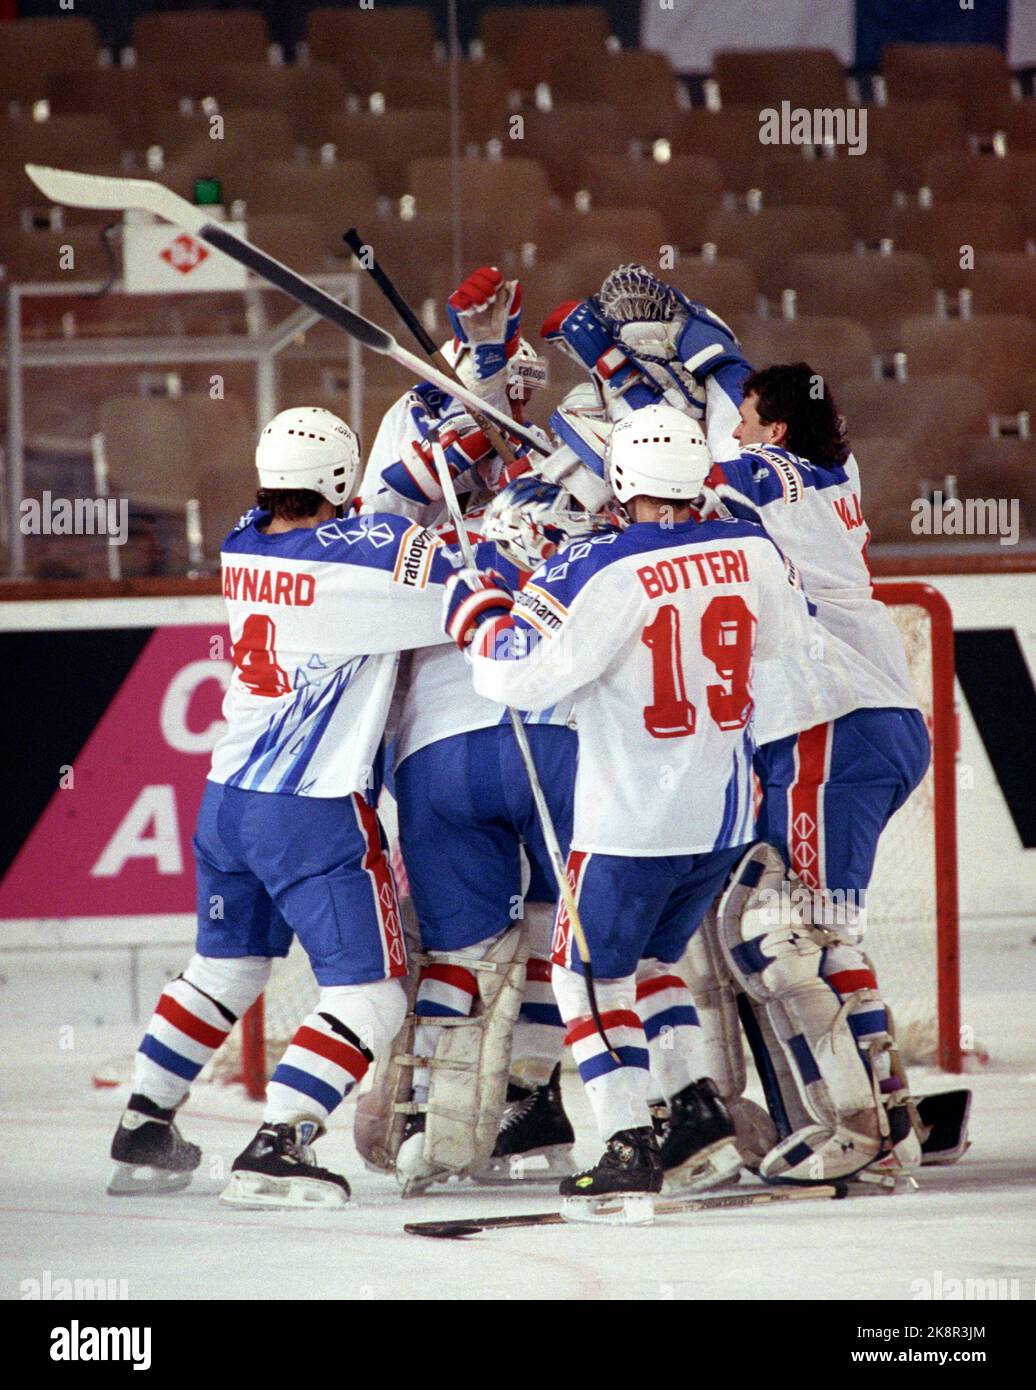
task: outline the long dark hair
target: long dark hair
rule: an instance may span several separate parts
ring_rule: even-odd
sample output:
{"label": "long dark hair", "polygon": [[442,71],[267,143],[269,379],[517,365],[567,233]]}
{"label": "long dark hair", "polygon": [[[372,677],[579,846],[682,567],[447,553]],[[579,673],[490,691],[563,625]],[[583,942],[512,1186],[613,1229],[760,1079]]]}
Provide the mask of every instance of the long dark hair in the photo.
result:
{"label": "long dark hair", "polygon": [[817,464],[842,464],[850,452],[842,419],[824,378],[806,362],[775,364],[753,373],[744,381],[742,389],[745,397],[754,394],[758,397],[757,412],[763,424],[784,423],[787,427],[786,447],[789,451]]}

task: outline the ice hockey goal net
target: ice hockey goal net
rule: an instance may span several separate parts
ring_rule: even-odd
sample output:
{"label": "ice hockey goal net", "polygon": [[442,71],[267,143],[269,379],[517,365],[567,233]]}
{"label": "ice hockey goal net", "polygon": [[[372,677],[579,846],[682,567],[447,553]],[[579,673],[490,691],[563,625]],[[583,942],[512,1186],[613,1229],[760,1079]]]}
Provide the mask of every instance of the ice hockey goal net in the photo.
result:
{"label": "ice hockey goal net", "polygon": [[[904,1057],[909,1062],[937,1065],[950,1072],[960,1070],[956,829],[956,729],[952,616],[946,600],[934,588],[919,582],[876,583],[874,594],[886,603],[903,636],[917,698],[932,737],[933,758],[924,780],[893,818],[882,837],[868,899],[867,950],[875,964],[883,993],[892,1008]],[[296,945],[287,959],[276,963],[266,995],[241,1023],[215,1061],[215,1075],[242,1080],[251,1096],[262,1097],[267,1076],[318,992],[304,954]]]}

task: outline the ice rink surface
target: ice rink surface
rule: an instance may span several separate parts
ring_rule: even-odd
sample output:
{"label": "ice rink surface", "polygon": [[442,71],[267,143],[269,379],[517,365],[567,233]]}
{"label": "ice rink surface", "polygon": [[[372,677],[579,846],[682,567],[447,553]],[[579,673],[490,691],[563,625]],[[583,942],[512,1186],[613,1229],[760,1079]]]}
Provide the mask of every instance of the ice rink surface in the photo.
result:
{"label": "ice rink surface", "polygon": [[[557,1205],[550,1186],[500,1192],[459,1183],[404,1204],[391,1180],[366,1172],[351,1143],[351,1105],[344,1105],[317,1150],[320,1162],[348,1174],[355,1202],[340,1214],[231,1212],[215,1201],[231,1161],[255,1131],[261,1110],[236,1087],[199,1086],[181,1114],[181,1129],[206,1151],[202,1166],[188,1191],[160,1198],[110,1199],[104,1191],[109,1173],[108,1145],[128,1089],[93,1090],[89,1080],[99,1060],[133,1050],[138,1030],[77,1030],[72,1048],[62,1049],[53,1029],[45,1036],[0,1030],[4,1151],[0,1172],[0,1292],[4,1298],[23,1298],[36,1281],[116,1279],[130,1299],[293,1298],[378,1299],[542,1299],[917,1298],[947,1290],[949,1280],[1004,1280],[1001,1290],[1032,1301],[1036,1274],[1036,937],[1030,927],[970,932],[963,944],[963,1018],[992,1060],[961,1080],[973,1088],[972,1150],[956,1167],[924,1169],[917,1192],[878,1197],[660,1218],[647,1228],[551,1227],[487,1233],[460,1243],[424,1240],[403,1234],[403,1221],[546,1210]],[[576,1154],[582,1163],[599,1156],[577,1080],[569,1076],[565,1097],[582,1139]],[[915,1092],[954,1087],[959,1079],[914,1070]]]}

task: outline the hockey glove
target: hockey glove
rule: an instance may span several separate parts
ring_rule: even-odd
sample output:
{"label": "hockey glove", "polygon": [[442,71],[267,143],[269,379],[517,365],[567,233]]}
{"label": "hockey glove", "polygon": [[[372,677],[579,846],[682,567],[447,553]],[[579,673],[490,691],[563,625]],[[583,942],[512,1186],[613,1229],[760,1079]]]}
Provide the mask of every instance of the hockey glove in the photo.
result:
{"label": "hockey glove", "polygon": [[587,370],[598,384],[607,406],[623,396],[633,408],[656,402],[661,395],[644,377],[588,301],[566,301],[559,305],[543,324],[540,331],[544,340],[558,347]]}
{"label": "hockey glove", "polygon": [[521,287],[517,281],[506,281],[496,267],[486,266],[475,271],[448,297],[447,314],[457,343],[471,348],[474,384],[484,384],[504,371],[519,347],[522,302]]}
{"label": "hockey glove", "polygon": [[499,572],[464,569],[450,576],[445,585],[444,598],[444,627],[448,636],[463,650],[468,646],[484,623],[509,618],[514,600],[513,593],[504,577]]}

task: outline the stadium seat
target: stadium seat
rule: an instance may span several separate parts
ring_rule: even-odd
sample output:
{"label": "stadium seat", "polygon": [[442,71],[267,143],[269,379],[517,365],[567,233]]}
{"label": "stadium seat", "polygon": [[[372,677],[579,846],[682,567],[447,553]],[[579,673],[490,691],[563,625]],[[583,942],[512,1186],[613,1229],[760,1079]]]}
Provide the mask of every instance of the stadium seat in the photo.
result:
{"label": "stadium seat", "polygon": [[610,24],[605,8],[593,5],[549,5],[487,7],[482,11],[479,20],[479,31],[487,54],[506,65],[512,86],[527,91],[546,78],[552,57],[561,53],[597,47],[604,57],[604,43],[610,32]]}
{"label": "stadium seat", "polygon": [[974,275],[974,269],[961,267],[963,248],[968,247],[973,251],[972,261],[976,267],[991,252],[1024,250],[1026,240],[1017,212],[1008,205],[988,202],[971,201],[967,202],[937,202],[926,208],[913,203],[890,210],[888,228],[896,250],[924,255],[931,266],[936,287],[954,291],[969,283]]}
{"label": "stadium seat", "polygon": [[[500,160],[464,159],[461,165],[459,181],[462,205],[469,214],[496,230],[500,238],[499,247],[518,248],[525,242],[533,240],[537,217],[551,195],[546,172],[536,160],[517,156]],[[452,199],[451,165],[448,158],[426,157],[411,161],[408,170],[408,191],[414,195],[419,216],[431,214],[449,215]]]}
{"label": "stadium seat", "polygon": [[1036,255],[1012,252],[988,253],[976,258],[976,265],[966,283],[972,290],[974,312],[981,314],[1008,314],[1023,313],[1036,323]]}
{"label": "stadium seat", "polygon": [[328,165],[301,165],[286,161],[271,161],[251,166],[244,193],[249,213],[285,213],[295,209],[318,225],[324,237],[326,250],[332,255],[343,257],[349,254],[341,239],[346,227],[353,224],[363,227],[372,225],[377,213],[377,192],[367,165],[359,160],[347,159]]}
{"label": "stadium seat", "polygon": [[125,393],[103,400],[98,411],[98,426],[108,467],[110,493],[127,497],[134,503],[163,510],[182,511],[185,502],[192,494],[195,464],[181,402],[169,397],[151,397]]}
{"label": "stadium seat", "polygon": [[867,111],[868,152],[884,159],[895,188],[913,192],[924,183],[928,160],[932,155],[946,151],[960,153],[967,149],[964,115],[960,104],[949,100],[896,100],[882,106],[868,106]]}
{"label": "stadium seat", "polygon": [[911,505],[921,494],[920,481],[925,455],[913,438],[904,438],[883,434],[851,436],[853,453],[859,467],[861,504],[871,540],[880,543],[916,542],[919,538],[911,529],[912,516]]}
{"label": "stadium seat", "polygon": [[1011,102],[1005,112],[1003,128],[1007,138],[1008,151],[1036,151],[1036,98],[1031,97]]}
{"label": "stadium seat", "polygon": [[107,115],[98,112],[70,115],[57,115],[45,121],[20,120],[9,124],[3,131],[3,159],[5,164],[20,166],[28,162],[74,168],[120,162],[124,143],[114,123]]}
{"label": "stadium seat", "polygon": [[869,333],[862,324],[846,318],[823,316],[806,316],[796,319],[775,318],[750,320],[744,323],[740,337],[746,355],[755,367],[804,360],[830,380],[837,400],[839,383],[852,377],[864,377],[871,371],[873,351]]}
{"label": "stadium seat", "polygon": [[876,157],[852,157],[844,154],[831,158],[806,159],[802,157],[760,158],[755,167],[756,184],[762,191],[764,202],[775,206],[792,205],[821,205],[841,208],[847,214],[853,235],[869,242],[878,240],[883,234],[886,207],[891,203],[892,185],[884,161]]}
{"label": "stadium seat", "polygon": [[200,504],[204,550],[207,557],[214,560],[227,533],[244,511],[253,504],[256,485],[254,457],[255,443],[254,424],[243,401],[229,393],[223,399],[213,399],[206,393],[190,393],[172,403],[182,420],[192,462],[191,487]]}
{"label": "stadium seat", "polygon": [[671,136],[681,107],[681,89],[665,54],[640,50],[626,50],[610,53],[597,46],[554,54],[544,72],[555,103],[581,102],[605,103],[619,114],[626,138],[647,141]]}
{"label": "stadium seat", "polygon": [[739,258],[751,265],[761,292],[771,300],[776,300],[791,283],[789,276],[791,259],[795,254],[811,252],[852,252],[853,240],[845,212],[836,208],[783,206],[762,208],[758,213],[740,211],[716,210],[711,214],[706,230],[706,239],[715,244],[721,255]]}
{"label": "stadium seat", "polygon": [[[990,407],[984,387],[962,374],[931,378],[916,378],[905,382],[869,377],[851,378],[839,385],[837,395],[850,441],[876,434],[911,441],[925,459],[933,458],[933,442],[955,434],[982,436],[988,434]],[[940,471],[941,463],[931,463],[932,471]]]}
{"label": "stadium seat", "polygon": [[1036,532],[1036,439],[1000,438],[950,440],[948,447],[947,470],[957,476],[960,496],[1018,499],[1029,533]]}
{"label": "stadium seat", "polygon": [[580,167],[579,186],[589,191],[594,207],[620,207],[630,204],[654,209],[661,215],[666,225],[668,240],[679,249],[699,251],[705,239],[708,220],[720,201],[722,174],[716,161],[704,156],[678,155],[663,164],[646,158],[632,159],[627,156],[595,153],[584,158]]}
{"label": "stadium seat", "polygon": [[797,293],[799,313],[807,314],[845,316],[862,322],[871,333],[876,351],[886,354],[900,348],[900,320],[905,314],[933,312],[935,297],[931,269],[923,257],[906,253],[886,255],[869,254],[865,257],[842,253],[797,255],[793,258],[790,271],[791,286]]}
{"label": "stadium seat", "polygon": [[718,50],[713,57],[713,75],[718,83],[723,106],[745,105],[758,112],[761,107],[777,107],[786,99],[794,106],[821,108],[846,106],[847,96],[842,64],[835,52],[826,49],[789,47],[780,49]]}
{"label": "stadium seat", "polygon": [[907,356],[907,372],[912,383],[919,378],[940,377],[947,373],[963,375],[984,386],[991,410],[1005,415],[1025,408],[1023,396],[1024,383],[1036,360],[1036,323],[1019,315],[991,315],[964,320],[911,316],[904,318],[902,326],[902,346]]}
{"label": "stadium seat", "polygon": [[116,126],[124,149],[143,149],[147,143],[147,113],[161,108],[173,113],[177,106],[177,90],[168,73],[146,71],[139,68],[110,67],[66,69],[50,74],[47,80],[47,94],[53,115],[62,116],[74,113],[92,113],[107,116]]}
{"label": "stadium seat", "polygon": [[276,67],[257,62],[227,62],[211,68],[209,87],[222,107],[276,110],[288,118],[295,141],[301,144],[320,143],[310,139],[310,131],[329,115],[345,108],[346,85],[339,70],[327,63],[315,62],[304,65],[287,65]]}
{"label": "stadium seat", "polygon": [[15,100],[28,103],[47,96],[49,75],[60,71],[96,69],[98,63],[99,45],[97,30],[91,20],[63,13],[60,18],[5,19],[0,25],[0,97],[4,104]]}
{"label": "stadium seat", "polygon": [[[721,168],[724,188],[742,193],[754,183],[760,155],[759,132],[760,126],[758,110],[742,107],[730,107],[714,112],[702,108],[680,111],[677,115],[670,141],[673,155],[691,154],[715,159]],[[779,157],[787,157],[782,149]]]}
{"label": "stadium seat", "polygon": [[433,18],[426,7],[415,5],[377,5],[368,9],[320,7],[311,11],[307,21],[306,40],[311,58],[341,66],[354,54],[361,53],[376,61],[386,59],[398,65],[405,54],[406,64],[417,67],[434,59],[435,28]]}
{"label": "stadium seat", "polygon": [[626,208],[598,208],[585,213],[574,212],[571,208],[547,208],[540,214],[534,236],[539,257],[554,259],[568,257],[582,245],[608,243],[621,245],[624,249],[623,260],[641,261],[653,268],[657,267],[667,236],[666,227],[660,215],[652,209],[631,206]]}
{"label": "stadium seat", "polygon": [[690,299],[702,302],[729,322],[754,314],[757,296],[757,286],[750,266],[742,260],[722,257],[709,261],[696,257],[681,257],[673,269],[660,272],[666,280],[680,290]]}
{"label": "stadium seat", "polygon": [[1010,72],[1003,53],[994,45],[972,44],[897,44],[885,46],[882,56],[882,73],[890,99],[920,100],[938,98],[958,102],[963,106],[968,133],[989,134],[1001,127],[1005,109],[1011,100]]}
{"label": "stadium seat", "polygon": [[[6,267],[8,281],[60,282],[64,281],[107,280],[112,272],[111,263],[102,246],[99,229],[88,225],[57,230],[38,230],[26,231],[15,228],[0,229],[0,264]],[[61,264],[71,254],[72,264]]]}
{"label": "stadium seat", "polygon": [[222,121],[222,136],[214,136],[212,132],[220,128],[213,124],[214,116],[199,110],[189,114],[166,111],[157,111],[148,122],[148,131],[151,142],[161,146],[169,160],[205,158],[208,151],[214,167],[223,167],[227,158],[246,158],[289,159],[294,155],[295,141],[290,116],[273,108],[222,109],[218,114]]}
{"label": "stadium seat", "polygon": [[192,9],[180,12],[154,12],[141,15],[133,23],[132,40],[140,65],[182,72],[206,68],[230,55],[237,61],[262,62],[267,60],[270,40],[264,19],[257,11],[245,9]]}
{"label": "stadium seat", "polygon": [[[561,197],[570,198],[581,185],[579,160],[572,152],[591,149],[602,154],[625,152],[627,142],[621,118],[613,108],[599,104],[556,105],[550,112],[532,110],[521,114],[523,134],[522,140],[504,141],[505,151],[514,151],[539,160],[546,169],[552,190]],[[625,201],[635,205],[638,201],[631,188]]]}
{"label": "stadium seat", "polygon": [[325,232],[315,218],[293,212],[250,212],[247,224],[249,239],[273,256],[304,274],[320,273],[334,267],[330,262]]}
{"label": "stadium seat", "polygon": [[1018,212],[1029,235],[1036,235],[1036,150],[1002,156],[943,153],[930,157],[927,167],[927,181],[936,200],[952,201],[965,191],[969,200],[1012,205]]}
{"label": "stadium seat", "polygon": [[379,115],[369,111],[343,112],[325,117],[320,128],[320,142],[335,143],[339,158],[349,159],[354,152],[361,152],[379,193],[397,198],[407,191],[407,168],[412,159],[427,156],[447,156],[450,140],[448,112],[429,109],[389,109]]}

